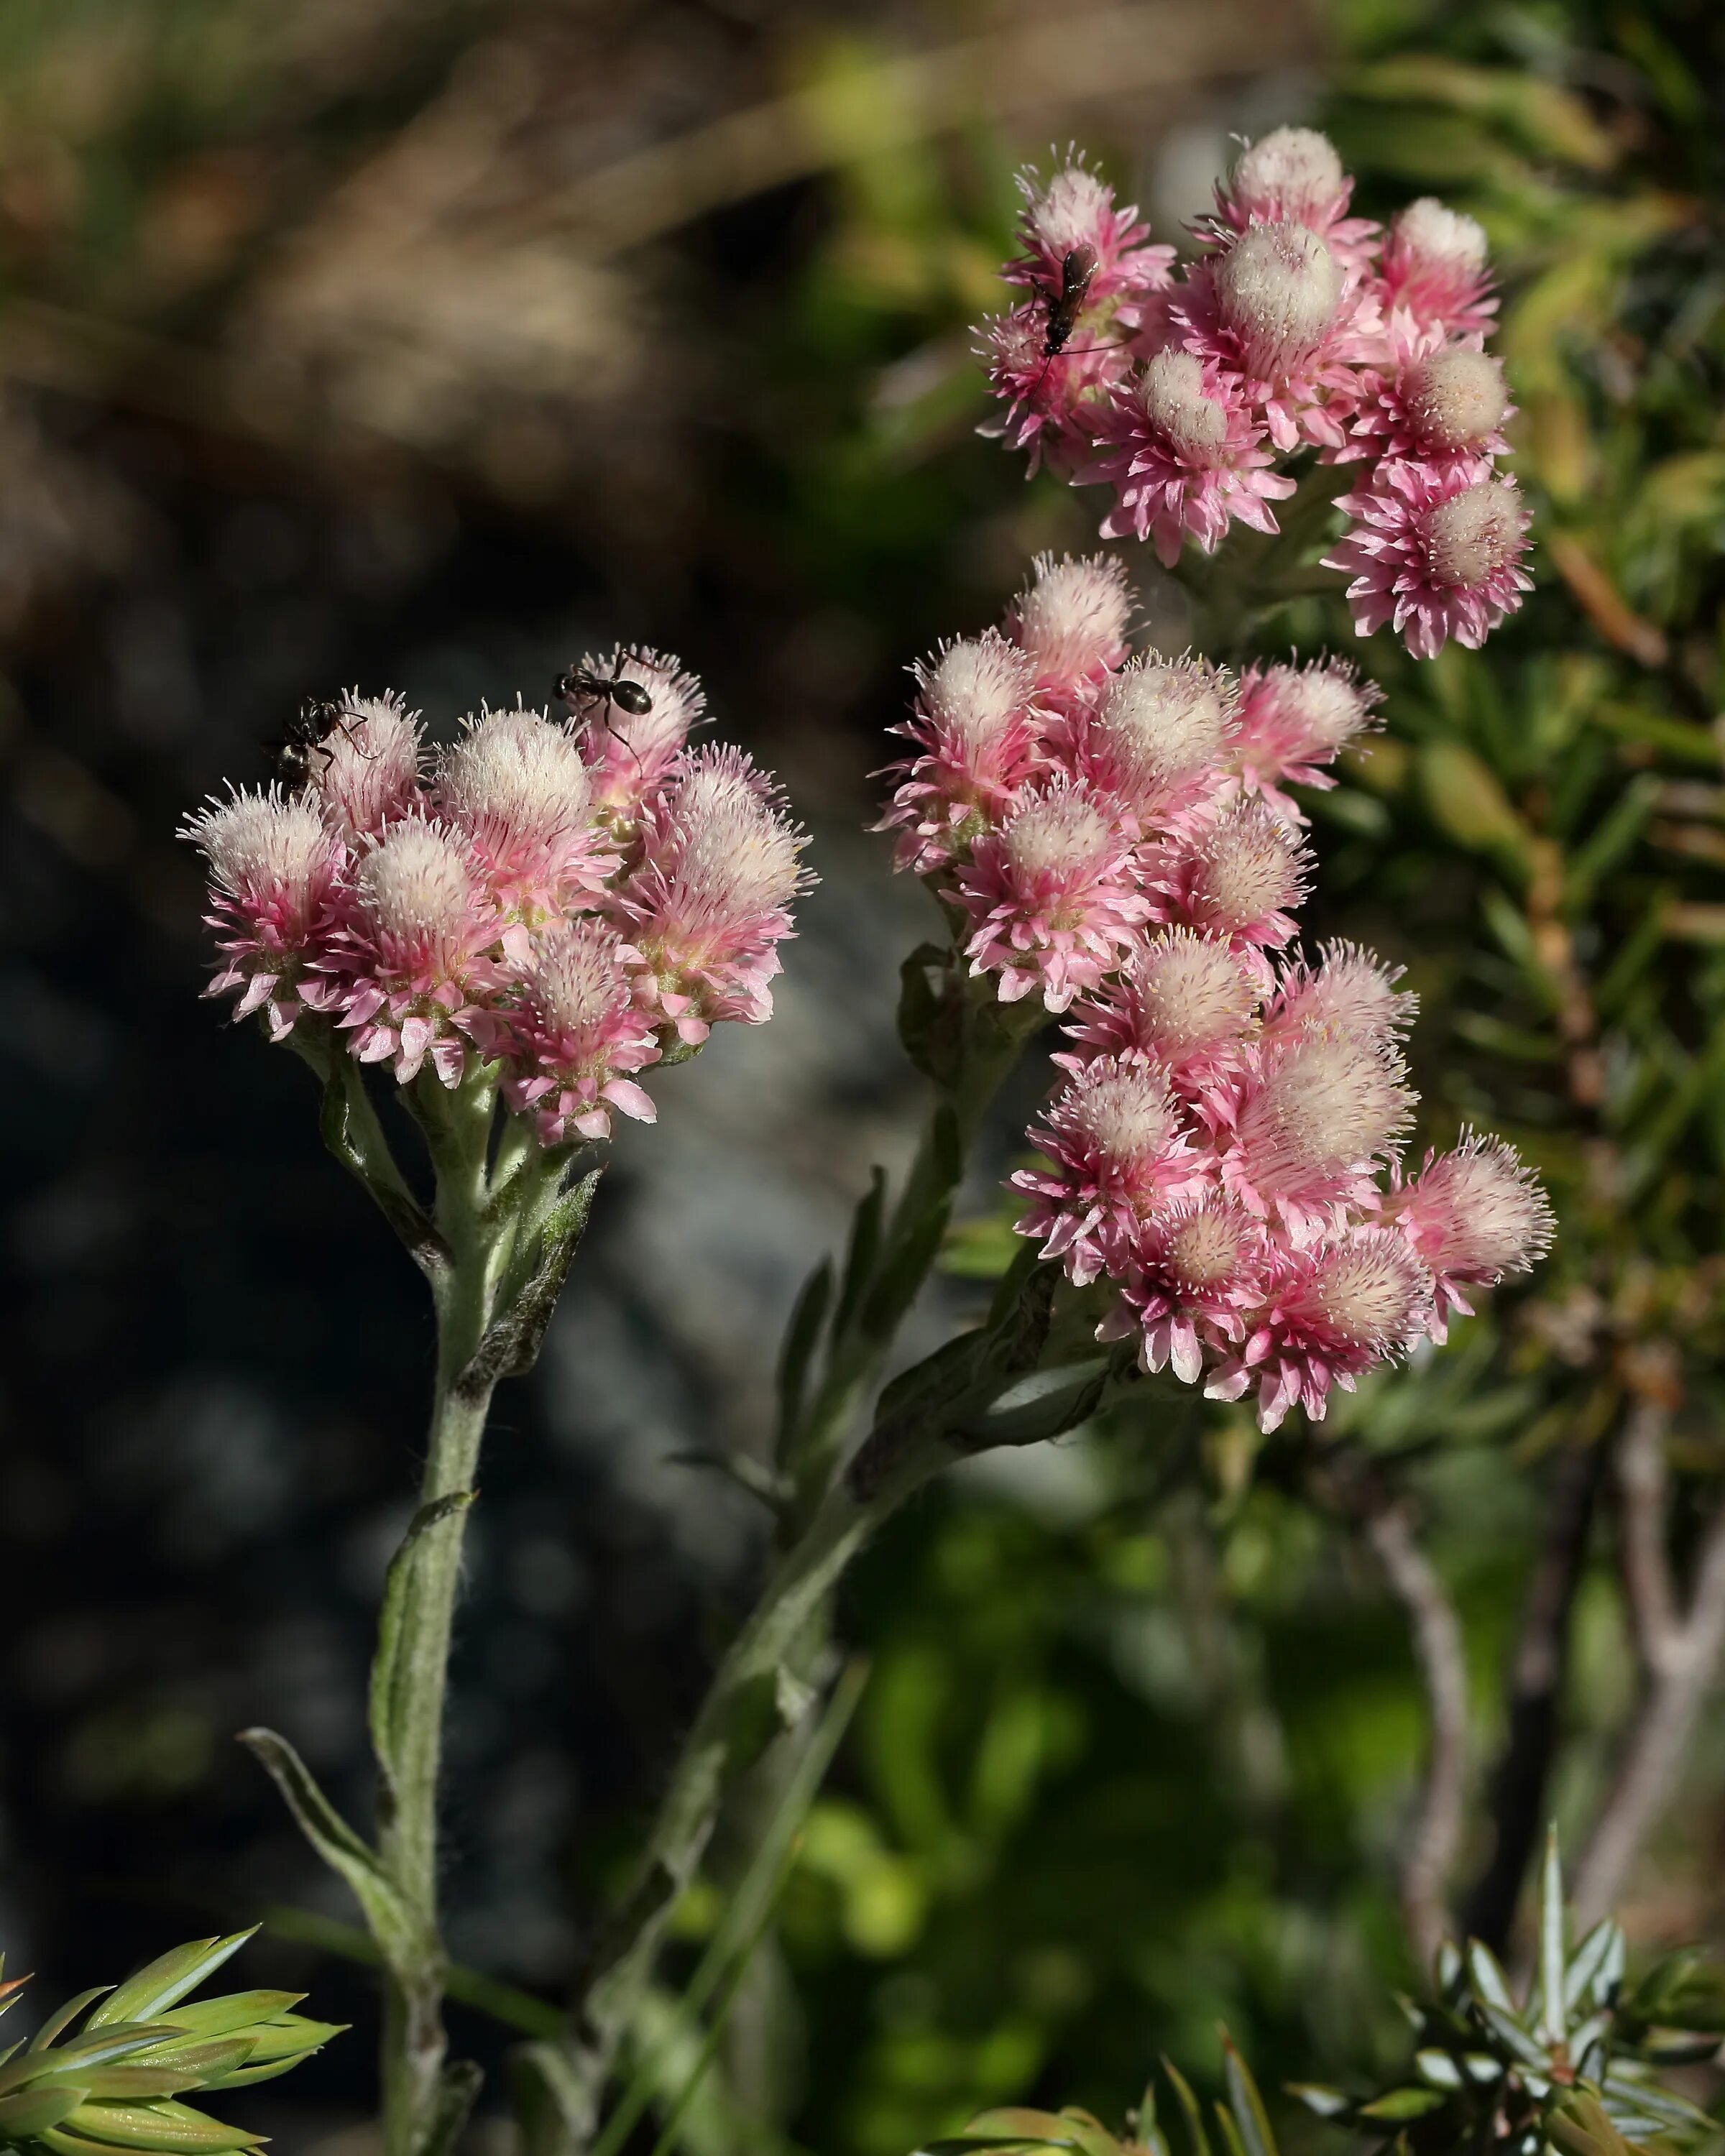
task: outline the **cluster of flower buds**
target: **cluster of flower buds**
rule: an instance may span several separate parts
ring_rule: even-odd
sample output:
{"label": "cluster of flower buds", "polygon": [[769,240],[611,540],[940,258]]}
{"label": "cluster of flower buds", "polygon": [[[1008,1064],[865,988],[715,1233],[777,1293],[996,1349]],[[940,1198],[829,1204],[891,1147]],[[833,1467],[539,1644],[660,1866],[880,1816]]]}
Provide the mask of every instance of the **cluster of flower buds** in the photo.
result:
{"label": "cluster of flower buds", "polygon": [[1023,253],[1002,274],[1029,296],[982,330],[991,387],[1007,408],[988,429],[1077,483],[1106,483],[1116,496],[1102,534],[1151,540],[1170,566],[1188,537],[1213,552],[1233,521],[1276,532],[1274,503],[1295,491],[1279,462],[1307,448],[1330,464],[1363,463],[1364,477],[1338,504],[1352,521],[1326,564],[1345,572],[1356,629],[1365,635],[1389,622],[1417,657],[1433,657],[1450,636],[1471,649],[1522,602],[1527,517],[1517,486],[1496,470],[1511,407],[1499,362],[1483,348],[1495,313],[1482,229],[1431,198],[1415,201],[1385,229],[1348,213],[1353,183],[1326,137],[1306,128],[1281,128],[1245,147],[1195,234],[1197,254],[1177,271],[1172,247],[1146,244],[1149,228],[1076,158],[1044,186],[1027,174]]}
{"label": "cluster of flower buds", "polygon": [[628,685],[619,697],[576,690],[577,721],[526,708],[482,710],[454,744],[429,760],[416,716],[398,698],[348,696],[310,716],[295,752],[297,784],[233,791],[194,814],[182,832],[208,858],[222,963],[209,993],[238,993],[237,1017],[259,1012],[278,1040],[311,1013],[330,1024],[359,1061],[388,1065],[403,1084],[427,1067],[453,1088],[475,1060],[500,1065],[504,1098],[548,1146],[609,1136],[611,1110],[649,1122],[655,1111],[638,1076],[649,1065],[696,1049],[719,1020],[764,1021],[794,896],[809,879],[799,861],[805,835],[788,819],[777,784],[735,747],[688,746],[704,701],[699,684],[671,658],[634,650],[614,653],[602,675],[589,660],[572,680]]}
{"label": "cluster of flower buds", "polygon": [[1062,1086],[1029,1135],[1046,1161],[1014,1177],[1029,1206],[1017,1225],[1081,1285],[1106,1276],[1119,1291],[1103,1337],[1139,1338],[1142,1363],[1227,1399],[1252,1393],[1266,1431],[1296,1404],[1322,1418],[1327,1394],[1468,1311],[1466,1289],[1527,1268],[1548,1245],[1553,1224],[1544,1195],[1507,1145],[1471,1136],[1404,1180],[1399,1160],[1413,1104],[1400,1045],[1415,1005],[1392,970],[1353,944],[1331,943],[1310,963],[1291,948],[1310,867],[1301,810],[1285,787],[1333,784],[1323,768],[1371,720],[1377,694],[1341,663],[1252,667],[1240,680],[1198,658],[1129,651],[1130,598],[1119,562],[1042,559],[999,629],[947,644],[917,668],[911,755],[891,769],[895,788],[881,827],[898,833],[898,865],[922,874],[959,925],[973,976],[991,976],[1002,1002],[1034,996],[1065,1021]]}

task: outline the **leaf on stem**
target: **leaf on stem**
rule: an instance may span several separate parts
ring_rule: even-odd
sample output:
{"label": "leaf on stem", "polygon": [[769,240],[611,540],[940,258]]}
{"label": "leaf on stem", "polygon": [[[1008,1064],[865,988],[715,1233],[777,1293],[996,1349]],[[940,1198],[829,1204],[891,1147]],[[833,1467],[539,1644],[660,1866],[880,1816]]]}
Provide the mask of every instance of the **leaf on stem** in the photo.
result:
{"label": "leaf on stem", "polygon": [[403,1897],[382,1870],[374,1852],[336,1810],[292,1746],[274,1731],[256,1727],[239,1732],[239,1741],[252,1751],[271,1775],[303,1834],[325,1862],[341,1877],[353,1892],[386,1963],[393,1969],[403,1973],[417,1968],[435,1943],[428,1942]]}
{"label": "leaf on stem", "polygon": [[397,1717],[402,1692],[408,1611],[418,1573],[428,1554],[427,1537],[446,1523],[455,1522],[475,1499],[476,1490],[454,1491],[418,1507],[389,1564],[379,1620],[377,1640],[372,1667],[369,1697],[369,1725],[373,1753],[381,1774],[380,1810],[393,1817],[397,1798],[395,1763],[399,1741]]}
{"label": "leaf on stem", "polygon": [[594,1168],[547,1212],[540,1235],[537,1268],[505,1312],[490,1327],[475,1353],[455,1379],[455,1390],[470,1399],[482,1396],[502,1377],[524,1375],[536,1360],[552,1315],[586,1227],[603,1168]]}

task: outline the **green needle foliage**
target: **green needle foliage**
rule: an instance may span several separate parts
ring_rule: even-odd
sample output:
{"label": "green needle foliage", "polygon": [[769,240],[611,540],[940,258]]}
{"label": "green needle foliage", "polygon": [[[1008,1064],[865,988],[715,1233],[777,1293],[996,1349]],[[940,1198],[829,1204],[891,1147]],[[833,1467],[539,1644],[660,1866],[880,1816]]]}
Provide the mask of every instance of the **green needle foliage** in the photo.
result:
{"label": "green needle foliage", "polygon": [[[1602,1920],[1570,1949],[1555,1835],[1548,1838],[1540,1896],[1538,1969],[1520,2003],[1496,1956],[1476,1940],[1463,1953],[1446,1944],[1439,1959],[1434,1997],[1424,2004],[1402,2000],[1416,2044],[1409,2071],[1393,2086],[1356,2101],[1336,2089],[1302,2084],[1291,2090],[1320,2117],[1394,2156],[1626,2156],[1651,2142],[1686,2149],[1718,2138],[1719,2128],[1705,2112],[1659,2082],[1659,2071],[1711,2058],[1725,2031],[1725,1979],[1689,1949],[1667,1955],[1626,1991],[1625,1936],[1615,1919]],[[917,2156],[1035,2156],[1065,2149],[1081,2156],[1173,2156],[1170,2142],[1158,2123],[1153,2082],[1122,2136],[1111,2133],[1086,2110],[997,2107],[978,2114],[958,2134],[929,2143]],[[1163,2068],[1182,2116],[1191,2156],[1277,2156],[1277,2142],[1252,2072],[1224,2030],[1224,2102],[1214,2102],[1215,2138],[1189,2083],[1168,2061]]]}
{"label": "green needle foliage", "polygon": [[[219,2120],[182,2101],[188,2096],[239,2088],[284,2075],[341,2030],[294,2013],[301,1994],[268,1989],[237,1993],[188,2005],[181,2003],[254,1935],[250,1931],[194,1941],[162,1955],[117,1988],[99,1986],[66,2002],[30,2041],[0,2055],[0,2149],[51,2149],[61,2156],[114,2156],[114,2151],[215,2152],[255,2149],[265,2137]],[[15,2004],[27,1978],[0,1984],[0,2013]]]}

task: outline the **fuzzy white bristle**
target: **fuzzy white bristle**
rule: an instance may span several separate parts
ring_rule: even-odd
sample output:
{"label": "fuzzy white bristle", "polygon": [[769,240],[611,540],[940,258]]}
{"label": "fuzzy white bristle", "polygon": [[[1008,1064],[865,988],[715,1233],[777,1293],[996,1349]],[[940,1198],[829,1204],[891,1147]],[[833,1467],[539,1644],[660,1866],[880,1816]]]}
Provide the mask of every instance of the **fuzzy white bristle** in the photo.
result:
{"label": "fuzzy white bristle", "polygon": [[416,716],[393,691],[374,700],[348,692],[340,699],[337,721],[311,756],[311,785],[332,824],[351,840],[376,833],[390,817],[400,814],[417,788],[423,746]]}
{"label": "fuzzy white bristle", "polygon": [[1205,1204],[1179,1218],[1166,1232],[1162,1263],[1169,1275],[1188,1291],[1199,1293],[1224,1286],[1237,1270],[1247,1229],[1245,1216],[1232,1209]]}
{"label": "fuzzy white bristle", "polygon": [[1123,562],[1108,555],[1059,559],[1046,554],[1034,559],[1034,582],[1015,598],[1008,619],[1014,640],[1025,652],[1038,673],[1057,680],[1071,680],[1119,661],[1133,606]]}
{"label": "fuzzy white bristle", "polygon": [[1527,516],[1513,481],[1484,479],[1429,511],[1425,521],[1425,536],[1434,580],[1443,586],[1459,589],[1480,588],[1513,562],[1520,552]]}
{"label": "fuzzy white bristle", "polygon": [[1214,272],[1222,316],[1240,339],[1249,371],[1260,378],[1273,379],[1290,372],[1314,352],[1335,317],[1343,291],[1342,269],[1322,239],[1300,223],[1284,222],[1250,227],[1222,258]]}
{"label": "fuzzy white bristle", "polygon": [[1346,177],[1338,153],[1325,135],[1307,127],[1287,126],[1275,129],[1245,148],[1236,161],[1230,180],[1230,193],[1245,208],[1276,207],[1282,216],[1300,220],[1318,214],[1336,200],[1344,187]]}
{"label": "fuzzy white bristle", "polygon": [[1123,980],[1123,990],[1132,1005],[1138,1031],[1152,1047],[1173,1059],[1244,1037],[1250,1024],[1256,1003],[1255,991],[1235,955],[1224,942],[1177,927],[1163,933],[1136,957]]}
{"label": "fuzzy white bristle", "polygon": [[1351,1346],[1387,1351],[1404,1347],[1414,1328],[1416,1316],[1426,1293],[1426,1278],[1404,1240],[1390,1230],[1368,1229],[1323,1249],[1316,1259],[1304,1299],[1329,1331]]}
{"label": "fuzzy white bristle", "polygon": [[1029,197],[1026,222],[1036,241],[1051,254],[1060,255],[1083,244],[1094,244],[1111,210],[1111,191],[1096,175],[1074,162],[1055,173],[1044,191],[1034,192],[1034,181],[1024,182]]}
{"label": "fuzzy white bristle", "polygon": [[1004,827],[1002,836],[1004,855],[1012,870],[1025,879],[1066,876],[1096,865],[1111,850],[1114,838],[1107,819],[1092,800],[1073,788],[1061,788],[1030,798]]}
{"label": "fuzzy white bristle", "polygon": [[1250,800],[1229,813],[1204,834],[1199,845],[1198,870],[1194,884],[1194,910],[1204,924],[1225,931],[1242,930],[1271,913],[1296,905],[1304,893],[1305,855],[1286,829],[1261,803]]}
{"label": "fuzzy white bristle", "polygon": [[1500,361],[1483,352],[1458,348],[1436,352],[1414,364],[1403,388],[1408,412],[1422,444],[1452,452],[1477,447],[1496,434],[1508,410],[1509,400]]}
{"label": "fuzzy white bristle", "polygon": [[1402,1202],[1402,1209],[1419,1221],[1421,1250],[1435,1268],[1496,1281],[1509,1271],[1525,1271],[1549,1249],[1556,1222],[1545,1194],[1513,1148],[1500,1139],[1469,1134],[1455,1151],[1432,1163]]}
{"label": "fuzzy white bristle", "polygon": [[629,984],[617,958],[618,939],[609,930],[592,919],[578,919],[543,943],[531,978],[531,996],[547,1019],[560,1030],[576,1034],[601,1024],[628,998]]}
{"label": "fuzzy white bristle", "polygon": [[1134,393],[1148,424],[1179,453],[1195,459],[1219,447],[1226,437],[1229,420],[1223,405],[1204,392],[1203,364],[1194,354],[1170,349],[1153,355],[1146,363]]}
{"label": "fuzzy white bristle", "polygon": [[1394,249],[1418,261],[1474,273],[1482,270],[1488,255],[1488,241],[1484,229],[1474,218],[1453,210],[1433,197],[1421,197],[1405,208],[1392,220],[1391,239]]}
{"label": "fuzzy white bristle", "polygon": [[469,865],[461,847],[448,831],[415,818],[392,827],[363,858],[356,882],[362,905],[382,932],[403,941],[434,944],[465,928],[470,916],[472,884]]}
{"label": "fuzzy white bristle", "polygon": [[331,865],[331,839],[315,805],[302,798],[284,798],[277,787],[264,792],[238,789],[226,800],[215,802],[189,818],[181,834],[203,851],[216,883],[232,896],[254,898],[279,896],[290,901],[304,896]]}
{"label": "fuzzy white bristle", "polygon": [[1122,1166],[1143,1160],[1161,1151],[1178,1130],[1178,1117],[1165,1075],[1150,1065],[1125,1063],[1091,1066],[1073,1086],[1057,1111],[1060,1122],[1090,1145],[1105,1160]]}
{"label": "fuzzy white bristle", "polygon": [[981,638],[957,639],[916,669],[922,703],[930,719],[957,736],[968,747],[979,748],[996,737],[1023,709],[1034,687],[1034,675],[1028,657],[997,631],[990,629]]}
{"label": "fuzzy white bristle", "polygon": [[437,778],[440,805],[469,828],[495,838],[548,837],[575,829],[588,815],[592,782],[576,742],[568,732],[536,711],[484,711],[444,758]]}
{"label": "fuzzy white bristle", "polygon": [[1292,759],[1325,762],[1372,721],[1373,698],[1345,662],[1333,661],[1299,668],[1284,665],[1269,669],[1265,680],[1266,691],[1272,697],[1279,725]]}
{"label": "fuzzy white bristle", "polygon": [[1165,661],[1149,656],[1130,663],[1111,682],[1096,720],[1096,735],[1121,792],[1141,802],[1190,777],[1218,766],[1234,731],[1233,692],[1226,676],[1198,660]]}
{"label": "fuzzy white bristle", "polygon": [[1399,1058],[1386,1045],[1334,1025],[1310,1027],[1271,1058],[1261,1086],[1249,1098],[1240,1113],[1236,1129],[1249,1157],[1253,1181],[1266,1195],[1293,1191],[1309,1178],[1327,1176],[1386,1158],[1407,1126],[1415,1096],[1404,1083]]}
{"label": "fuzzy white bristle", "polygon": [[1405,969],[1389,965],[1373,953],[1353,942],[1337,940],[1324,945],[1322,963],[1314,974],[1296,969],[1283,992],[1276,1022],[1283,1028],[1311,1023],[1333,1024],[1376,1042],[1392,1039],[1411,1025],[1420,1008],[1417,995],[1396,988]]}
{"label": "fuzzy white bristle", "polygon": [[676,832],[674,841],[676,881],[686,901],[712,916],[740,921],[776,912],[789,903],[803,880],[798,859],[806,835],[757,797],[732,795],[701,803],[689,822]]}

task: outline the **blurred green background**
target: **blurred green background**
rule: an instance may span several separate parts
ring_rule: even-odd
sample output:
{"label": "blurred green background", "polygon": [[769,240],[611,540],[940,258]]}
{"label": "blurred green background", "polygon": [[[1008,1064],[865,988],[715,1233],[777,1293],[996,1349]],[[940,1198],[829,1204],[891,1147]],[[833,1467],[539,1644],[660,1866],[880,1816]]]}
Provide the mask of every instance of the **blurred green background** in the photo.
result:
{"label": "blurred green background", "polygon": [[[839,1230],[873,1159],[902,1160],[918,1104],[891,1036],[897,959],[924,928],[923,902],[863,833],[903,668],[937,637],[994,618],[1031,553],[1090,543],[1100,501],[1036,480],[973,435],[984,413],[968,326],[999,303],[1016,168],[1076,136],[1160,236],[1204,208],[1230,139],[1301,119],[1329,127],[1362,207],[1438,192],[1491,234],[1504,286],[1517,472],[1538,508],[1538,591],[1481,655],[1358,646],[1325,595],[1240,622],[1230,656],[1337,649],[1387,691],[1388,732],[1317,797],[1316,934],[1350,934],[1407,966],[1424,1014],[1414,1037],[1423,1143],[1476,1121],[1524,1147],[1562,1220],[1556,1255],[1450,1347],[1262,1449],[1241,1418],[1124,1416],[1054,1448],[976,1464],[901,1517],[849,1585],[842,1630],[873,1674],[732,2020],[722,2101],[691,2114],[696,2156],[789,2146],[892,2156],[988,2100],[1082,2101],[1111,2118],[1170,2051],[1214,2080],[1224,2018],[1267,2086],[1363,2075],[1395,2056],[1396,1868],[1426,1749],[1406,1621],[1325,1477],[1363,1460],[1414,1507],[1464,1625],[1470,1809],[1456,1887],[1486,1930],[1509,1923],[1520,1867],[1492,1858],[1553,1808],[1577,1849],[1649,1688],[1621,1584],[1620,1460],[1654,1458],[1678,1589],[1707,1542],[1725,1471],[1725,21],[1713,0],[809,5],[809,0],[7,0],[0,8],[0,793],[8,1340],[0,1363],[0,1943],[64,1994],[202,1923],[350,1912],[228,1733],[257,1718],[284,1728],[357,1808],[364,1800],[360,1697],[381,1569],[412,1479],[429,1327],[375,1225],[321,1155],[300,1072],[198,1003],[199,893],[170,836],[306,694],[405,689],[436,732],[482,697],[546,695],[576,652],[622,639],[675,649],[706,679],[723,729],[780,769],[814,831],[823,887],[807,904],[778,1021],[714,1048],[619,1149],[600,1219],[531,1392],[504,1403],[459,1649],[448,1891],[455,1950],[511,1984],[554,1998],[760,1554],[747,1502],[670,1459],[714,1438],[759,1447],[771,1362],[796,1281]],[[1725,1935],[1725,1719],[1713,1692],[1624,1890],[1641,1946]],[[360,2030],[256,2107],[287,2150],[362,2151],[373,2008],[364,1975],[285,1924],[251,1951]],[[973,1306],[1001,1242],[1005,1118],[912,1349]],[[1535,1784],[1494,1787],[1531,1582],[1562,1577],[1540,1694]],[[1153,634],[1183,641],[1192,591],[1132,556]],[[723,1898],[722,1850],[679,1919],[691,1957]],[[495,2066],[509,2032],[476,2011],[462,2045]]]}

